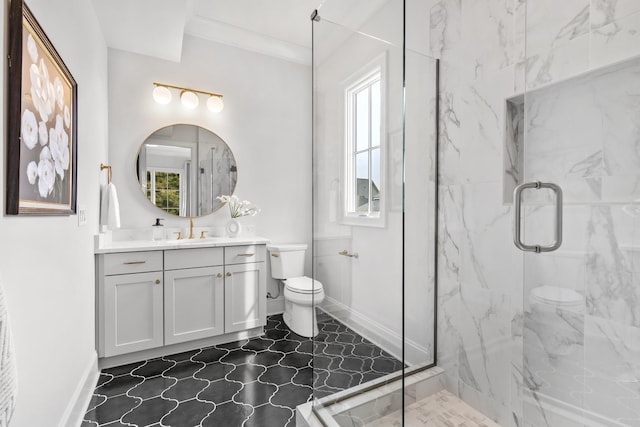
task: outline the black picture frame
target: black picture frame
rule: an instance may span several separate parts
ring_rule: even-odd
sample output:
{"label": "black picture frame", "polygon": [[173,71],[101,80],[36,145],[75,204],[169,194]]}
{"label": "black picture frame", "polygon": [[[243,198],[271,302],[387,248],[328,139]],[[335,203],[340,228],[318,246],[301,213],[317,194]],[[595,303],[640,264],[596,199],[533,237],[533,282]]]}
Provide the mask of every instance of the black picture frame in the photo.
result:
{"label": "black picture frame", "polygon": [[53,45],[23,0],[11,0],[9,12],[9,36],[7,122],[6,158],[6,215],[72,215],[76,213],[77,203],[77,83]]}

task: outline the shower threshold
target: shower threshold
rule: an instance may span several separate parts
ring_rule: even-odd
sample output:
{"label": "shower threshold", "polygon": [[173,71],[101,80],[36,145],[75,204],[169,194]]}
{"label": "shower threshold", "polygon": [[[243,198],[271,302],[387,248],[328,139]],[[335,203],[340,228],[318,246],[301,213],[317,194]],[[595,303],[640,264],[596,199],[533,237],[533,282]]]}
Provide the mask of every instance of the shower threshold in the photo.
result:
{"label": "shower threshold", "polygon": [[405,407],[403,411],[402,392],[403,388],[402,373],[394,373],[362,385],[298,406],[296,413],[297,427],[392,427],[401,426],[403,413],[406,426],[468,426],[499,427],[499,425],[468,405],[452,394],[444,389],[443,369],[436,366],[427,369],[423,366],[415,366],[405,370],[404,389]]}

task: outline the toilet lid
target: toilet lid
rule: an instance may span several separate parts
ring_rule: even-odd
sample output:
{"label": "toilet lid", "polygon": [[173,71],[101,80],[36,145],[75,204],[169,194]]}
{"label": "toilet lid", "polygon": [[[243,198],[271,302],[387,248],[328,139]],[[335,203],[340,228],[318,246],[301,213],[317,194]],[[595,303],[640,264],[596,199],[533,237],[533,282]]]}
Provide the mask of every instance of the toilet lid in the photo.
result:
{"label": "toilet lid", "polygon": [[553,286],[541,286],[533,289],[531,292],[532,297],[540,301],[558,305],[575,305],[583,302],[583,297],[577,292],[575,290]]}
{"label": "toilet lid", "polygon": [[318,281],[305,276],[301,277],[297,277],[291,278],[284,280],[285,287],[294,292],[303,293],[316,293],[321,292],[323,288],[322,284]]}

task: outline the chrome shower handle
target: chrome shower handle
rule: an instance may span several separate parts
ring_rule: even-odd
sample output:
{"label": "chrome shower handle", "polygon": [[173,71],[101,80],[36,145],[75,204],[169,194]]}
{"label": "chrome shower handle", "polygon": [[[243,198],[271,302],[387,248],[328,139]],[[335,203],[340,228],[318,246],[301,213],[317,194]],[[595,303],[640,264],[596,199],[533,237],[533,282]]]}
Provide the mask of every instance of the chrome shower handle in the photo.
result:
{"label": "chrome shower handle", "polygon": [[[563,231],[562,227],[563,221],[563,195],[562,190],[557,184],[536,181],[518,185],[514,191],[514,243],[520,250],[539,253],[544,252],[549,252],[557,250],[562,245],[562,235]],[[532,245],[525,244],[522,239],[522,194],[525,189],[541,189],[545,187],[554,191],[556,200],[554,241],[550,246]]]}

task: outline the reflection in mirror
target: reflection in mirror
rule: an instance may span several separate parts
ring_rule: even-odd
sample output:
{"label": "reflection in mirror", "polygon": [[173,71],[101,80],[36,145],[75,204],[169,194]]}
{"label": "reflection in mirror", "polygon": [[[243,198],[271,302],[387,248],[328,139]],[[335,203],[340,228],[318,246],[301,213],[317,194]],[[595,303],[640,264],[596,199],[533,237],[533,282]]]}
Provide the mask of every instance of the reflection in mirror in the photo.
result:
{"label": "reflection in mirror", "polygon": [[172,215],[190,217],[206,215],[215,211],[222,206],[217,196],[233,194],[237,180],[237,167],[234,156],[227,144],[219,136],[203,128],[193,125],[178,124],[161,128],[149,136],[141,146],[137,159],[137,168],[138,184],[146,198],[158,208]]}

